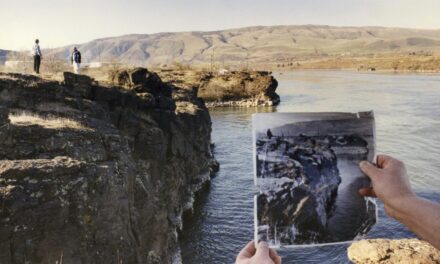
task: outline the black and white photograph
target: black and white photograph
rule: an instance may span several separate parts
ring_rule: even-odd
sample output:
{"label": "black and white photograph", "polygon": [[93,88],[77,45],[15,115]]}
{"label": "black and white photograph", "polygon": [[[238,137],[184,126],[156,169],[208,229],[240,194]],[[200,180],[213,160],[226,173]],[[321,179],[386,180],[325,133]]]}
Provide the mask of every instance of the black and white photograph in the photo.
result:
{"label": "black and white photograph", "polygon": [[254,179],[259,191],[255,198],[255,241],[265,241],[272,247],[287,247],[348,242],[363,237],[377,221],[377,208],[374,200],[359,195],[358,189],[370,186],[369,180],[359,169],[359,162],[363,160],[373,161],[375,154],[375,132],[374,115],[372,111],[355,113],[261,113],[253,115]]}

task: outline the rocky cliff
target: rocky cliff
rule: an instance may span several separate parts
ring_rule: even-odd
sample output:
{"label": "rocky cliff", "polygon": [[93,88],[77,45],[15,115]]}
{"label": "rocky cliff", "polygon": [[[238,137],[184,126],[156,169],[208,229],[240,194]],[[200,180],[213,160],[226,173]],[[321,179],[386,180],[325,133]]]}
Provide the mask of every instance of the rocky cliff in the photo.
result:
{"label": "rocky cliff", "polygon": [[[268,134],[270,138],[257,140],[257,177],[262,181],[259,185],[262,190],[257,197],[257,219],[260,226],[270,226],[268,232],[262,229],[260,233],[269,233],[269,240],[276,244],[283,244],[329,242],[328,234],[326,230],[328,219],[331,215],[341,179],[337,165],[337,158],[331,147],[328,139],[320,139],[316,137],[301,136],[294,138],[273,137],[269,129]],[[263,182],[264,178],[271,180],[271,184]]]}
{"label": "rocky cliff", "polygon": [[194,193],[208,182],[216,164],[210,147],[211,120],[204,103],[192,93],[164,83],[159,78],[152,80],[150,76],[157,76],[144,69],[137,69],[121,75],[121,86],[103,86],[84,76],[65,73],[63,83],[17,74],[0,74],[0,263],[108,263],[170,263],[177,252],[177,230],[182,224],[181,215],[184,210],[191,207]]}
{"label": "rocky cliff", "polygon": [[164,70],[159,72],[160,77],[165,81],[171,84],[187,90],[195,91],[200,97],[204,99],[208,107],[237,106],[241,107],[262,106],[270,106],[279,104],[280,100],[279,95],[275,92],[278,85],[277,80],[272,76],[270,72],[258,71],[226,71],[222,73],[214,73],[188,70],[186,71]]}
{"label": "rocky cliff", "polygon": [[381,239],[374,239],[370,240],[363,240],[355,242],[348,248],[348,256],[351,261],[356,264],[387,264],[410,263],[436,264],[440,263],[440,251],[436,249],[428,243],[417,239],[403,239],[399,240]]}

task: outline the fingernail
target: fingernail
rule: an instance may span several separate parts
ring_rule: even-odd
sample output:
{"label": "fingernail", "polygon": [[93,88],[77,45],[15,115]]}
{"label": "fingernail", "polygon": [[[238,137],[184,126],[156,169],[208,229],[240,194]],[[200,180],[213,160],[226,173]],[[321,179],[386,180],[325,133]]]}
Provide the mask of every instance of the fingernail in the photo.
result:
{"label": "fingernail", "polygon": [[258,247],[268,247],[268,246],[267,242],[263,241],[261,241],[258,243]]}
{"label": "fingernail", "polygon": [[366,161],[361,161],[359,164],[360,167],[363,167],[368,166],[368,162]]}

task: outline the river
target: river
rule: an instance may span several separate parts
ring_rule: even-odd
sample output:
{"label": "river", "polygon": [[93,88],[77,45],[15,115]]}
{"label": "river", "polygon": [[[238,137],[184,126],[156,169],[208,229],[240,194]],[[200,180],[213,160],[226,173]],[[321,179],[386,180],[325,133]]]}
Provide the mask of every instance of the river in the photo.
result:
{"label": "river", "polygon": [[[364,73],[341,71],[306,71],[279,74],[274,75],[280,83],[277,90],[281,98],[281,103],[278,107],[240,108],[221,108],[210,110],[213,123],[212,139],[215,144],[215,154],[222,167],[213,180],[209,188],[198,196],[193,215],[186,218],[181,237],[182,258],[184,264],[226,264],[233,263],[236,255],[245,244],[253,238],[253,197],[257,189],[253,186],[251,114],[257,112],[279,112],[336,111],[351,112],[374,110],[376,119],[376,147],[378,153],[384,153],[397,157],[406,163],[413,188],[418,194],[440,202],[440,76],[435,75]],[[346,254],[347,245],[278,250],[285,263],[349,263]],[[402,238],[415,236],[394,220],[385,215],[382,203],[378,202],[379,210],[379,220],[367,236],[369,238]]]}

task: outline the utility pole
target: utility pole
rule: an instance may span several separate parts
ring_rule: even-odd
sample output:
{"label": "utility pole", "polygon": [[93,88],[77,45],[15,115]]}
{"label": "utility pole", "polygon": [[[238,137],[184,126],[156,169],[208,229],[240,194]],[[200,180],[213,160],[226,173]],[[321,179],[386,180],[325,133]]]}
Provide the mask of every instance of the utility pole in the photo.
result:
{"label": "utility pole", "polygon": [[215,72],[214,71],[214,56],[215,52],[213,47],[211,57],[211,73]]}

